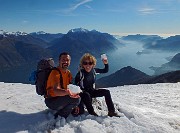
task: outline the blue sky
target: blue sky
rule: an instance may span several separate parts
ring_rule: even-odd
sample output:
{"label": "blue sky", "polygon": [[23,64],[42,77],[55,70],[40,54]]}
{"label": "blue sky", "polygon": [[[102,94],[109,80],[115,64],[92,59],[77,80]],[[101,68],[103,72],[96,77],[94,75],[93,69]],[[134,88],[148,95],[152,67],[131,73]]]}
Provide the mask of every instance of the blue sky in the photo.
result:
{"label": "blue sky", "polygon": [[91,30],[95,29],[101,32],[106,32],[112,34],[134,34],[138,33],[143,34],[180,34],[180,0],[0,0],[0,30],[3,30],[11,32],[14,31],[23,31],[28,33],[36,31],[43,31],[51,33],[67,33],[71,29],[77,28],[81,27],[86,29]]}

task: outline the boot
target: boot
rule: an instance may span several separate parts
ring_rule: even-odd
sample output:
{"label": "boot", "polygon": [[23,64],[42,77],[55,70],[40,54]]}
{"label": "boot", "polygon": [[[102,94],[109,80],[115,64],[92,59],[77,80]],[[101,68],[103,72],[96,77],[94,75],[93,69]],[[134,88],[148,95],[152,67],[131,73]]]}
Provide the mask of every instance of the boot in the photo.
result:
{"label": "boot", "polygon": [[91,115],[98,116],[95,112],[90,112],[92,113],[88,113]]}
{"label": "boot", "polygon": [[118,117],[120,117],[117,113],[113,111],[109,111],[108,114],[108,116],[113,117],[113,116]]}

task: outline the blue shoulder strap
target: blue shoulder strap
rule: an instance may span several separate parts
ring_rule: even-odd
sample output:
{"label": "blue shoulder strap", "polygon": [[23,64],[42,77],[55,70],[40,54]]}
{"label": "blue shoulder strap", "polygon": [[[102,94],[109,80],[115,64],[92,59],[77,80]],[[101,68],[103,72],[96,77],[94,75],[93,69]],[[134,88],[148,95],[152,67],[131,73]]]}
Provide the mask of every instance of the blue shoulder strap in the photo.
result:
{"label": "blue shoulder strap", "polygon": [[30,74],[29,81],[35,82],[37,77],[36,76],[37,71],[34,71]]}

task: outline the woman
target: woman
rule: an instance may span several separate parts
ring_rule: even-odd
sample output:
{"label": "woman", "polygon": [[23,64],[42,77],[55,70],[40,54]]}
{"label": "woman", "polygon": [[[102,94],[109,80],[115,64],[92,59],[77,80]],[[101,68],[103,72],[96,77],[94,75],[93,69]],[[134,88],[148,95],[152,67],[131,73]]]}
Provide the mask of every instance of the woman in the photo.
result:
{"label": "woman", "polygon": [[75,78],[75,84],[81,87],[82,93],[79,94],[81,98],[81,102],[79,106],[79,110],[80,108],[79,114],[83,114],[84,112],[84,105],[85,105],[90,115],[98,116],[95,112],[93,107],[92,104],[92,98],[99,97],[105,97],[105,99],[108,109],[108,116],[112,117],[113,116],[118,116],[116,112],[115,114],[115,110],[114,105],[111,98],[110,91],[105,89],[95,89],[95,73],[107,73],[109,68],[107,59],[104,59],[102,60],[105,66],[105,68],[104,69],[94,68],[96,65],[96,61],[95,57],[88,53],[87,53],[83,55],[80,61],[81,70],[78,72]]}

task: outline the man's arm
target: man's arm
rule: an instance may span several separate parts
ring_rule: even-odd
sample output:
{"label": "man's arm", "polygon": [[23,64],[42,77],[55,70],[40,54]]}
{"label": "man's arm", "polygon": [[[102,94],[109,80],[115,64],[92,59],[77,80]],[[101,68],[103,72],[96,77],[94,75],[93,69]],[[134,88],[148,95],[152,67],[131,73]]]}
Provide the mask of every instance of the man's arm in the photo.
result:
{"label": "man's arm", "polygon": [[74,94],[68,89],[54,88],[54,92],[56,95],[57,96],[64,96],[68,95],[73,98],[79,98],[79,94]]}
{"label": "man's arm", "polygon": [[62,96],[69,95],[69,91],[68,93],[67,90],[60,88],[60,85],[55,86],[53,87],[54,93],[56,96]]}

